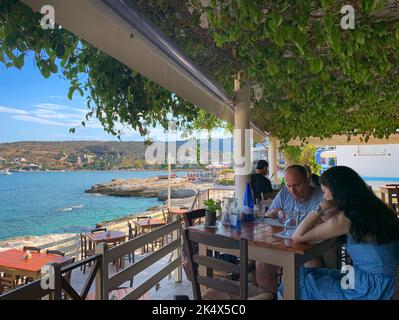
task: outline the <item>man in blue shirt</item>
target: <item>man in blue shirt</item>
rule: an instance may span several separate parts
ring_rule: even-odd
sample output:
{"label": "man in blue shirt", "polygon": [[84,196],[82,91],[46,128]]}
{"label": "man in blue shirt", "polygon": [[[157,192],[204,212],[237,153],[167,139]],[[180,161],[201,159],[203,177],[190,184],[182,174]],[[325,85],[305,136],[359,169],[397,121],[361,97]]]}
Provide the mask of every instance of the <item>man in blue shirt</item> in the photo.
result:
{"label": "man in blue shirt", "polygon": [[284,211],[292,212],[297,210],[302,211],[306,215],[317,207],[323,199],[323,193],[321,188],[312,186],[305,170],[304,167],[298,165],[294,165],[287,168],[285,172],[285,180],[286,186],[282,188],[273,201],[266,215],[268,217],[276,218],[278,210],[282,209]]}
{"label": "man in blue shirt", "polygon": [[[307,175],[305,168],[299,165],[292,165],[286,169],[284,179],[285,177],[285,187],[282,188],[273,201],[266,215],[267,217],[276,218],[278,217],[278,211],[281,209],[288,212],[301,211],[305,216],[319,205],[323,199],[323,193],[320,188],[311,186],[310,181]],[[263,289],[275,293],[277,290],[277,275],[280,271],[280,267],[275,266],[259,262],[256,262],[256,277],[258,286]],[[306,266],[316,266],[320,265],[320,261],[312,260],[310,265]]]}

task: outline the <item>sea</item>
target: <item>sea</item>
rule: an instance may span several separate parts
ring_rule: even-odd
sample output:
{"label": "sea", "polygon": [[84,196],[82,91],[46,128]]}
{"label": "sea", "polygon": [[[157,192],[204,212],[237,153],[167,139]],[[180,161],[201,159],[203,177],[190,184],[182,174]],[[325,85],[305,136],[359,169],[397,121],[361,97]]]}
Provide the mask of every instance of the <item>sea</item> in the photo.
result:
{"label": "sea", "polygon": [[[38,236],[57,233],[73,233],[84,232],[91,229],[98,223],[120,218],[136,213],[144,212],[150,207],[162,205],[158,198],[124,197],[115,197],[84,193],[94,184],[109,182],[113,179],[145,178],[168,173],[160,171],[68,171],[66,172],[18,172],[11,175],[0,175],[0,240],[23,236]],[[387,183],[398,183],[398,181],[383,180],[366,177],[365,181],[375,189]],[[184,172],[177,172],[178,177],[187,174]]]}
{"label": "sea", "polygon": [[[10,175],[0,175],[0,240],[23,236],[38,236],[57,233],[73,233],[84,232],[92,228],[98,223],[124,217],[131,214],[143,212],[150,207],[162,205],[158,198],[122,197],[105,196],[85,193],[92,185],[109,182],[113,179],[145,178],[168,173],[160,171],[91,171],[87,172],[73,171],[65,172],[17,172]],[[184,172],[177,172],[177,176],[187,174]]]}

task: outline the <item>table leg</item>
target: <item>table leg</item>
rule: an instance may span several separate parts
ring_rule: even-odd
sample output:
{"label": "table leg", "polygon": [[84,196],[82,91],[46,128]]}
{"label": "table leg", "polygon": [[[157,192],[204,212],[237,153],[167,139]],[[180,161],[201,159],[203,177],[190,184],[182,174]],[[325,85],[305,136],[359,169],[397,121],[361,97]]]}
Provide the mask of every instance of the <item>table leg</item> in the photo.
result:
{"label": "table leg", "polygon": [[295,300],[298,298],[299,286],[299,264],[295,254],[291,254],[286,257],[284,262],[283,269],[283,281],[284,291],[283,289],[284,300]]}

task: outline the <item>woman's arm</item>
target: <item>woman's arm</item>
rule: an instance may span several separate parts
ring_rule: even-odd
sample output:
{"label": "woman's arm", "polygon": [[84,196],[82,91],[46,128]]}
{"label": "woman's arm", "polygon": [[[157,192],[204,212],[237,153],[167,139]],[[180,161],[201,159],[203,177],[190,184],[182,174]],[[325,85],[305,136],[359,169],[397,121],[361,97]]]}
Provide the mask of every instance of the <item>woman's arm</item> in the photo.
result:
{"label": "woman's arm", "polygon": [[320,241],[333,238],[350,233],[349,232],[350,226],[350,220],[341,212],[335,215],[331,218],[324,222],[318,225],[316,225],[320,218],[320,214],[314,211],[309,213],[307,217],[303,220],[297,228],[293,235],[293,240],[296,242],[311,242]]}

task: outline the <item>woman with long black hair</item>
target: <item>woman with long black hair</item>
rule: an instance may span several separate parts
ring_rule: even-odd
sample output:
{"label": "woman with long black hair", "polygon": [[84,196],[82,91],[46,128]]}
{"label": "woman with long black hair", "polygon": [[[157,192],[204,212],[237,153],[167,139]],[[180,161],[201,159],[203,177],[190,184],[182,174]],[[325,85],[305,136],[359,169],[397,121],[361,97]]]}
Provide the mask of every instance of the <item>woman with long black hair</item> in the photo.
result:
{"label": "woman with long black hair", "polygon": [[[343,274],[338,270],[323,268],[301,268],[300,279],[300,299],[392,299],[397,285],[396,273],[399,262],[399,220],[394,211],[389,208],[373,193],[362,179],[353,169],[343,166],[337,166],[325,171],[320,179],[321,186],[324,193],[324,201],[301,222],[293,236],[295,242],[311,242],[320,241],[346,235],[346,248],[353,262],[353,283],[342,281],[347,285],[341,285]],[[331,215],[333,211],[337,213],[321,224],[319,219],[324,215]]]}

